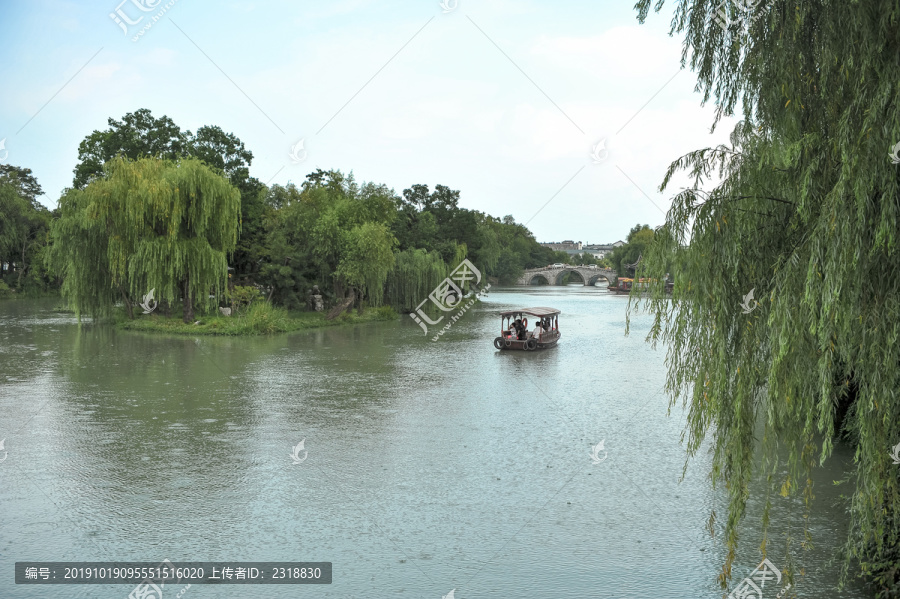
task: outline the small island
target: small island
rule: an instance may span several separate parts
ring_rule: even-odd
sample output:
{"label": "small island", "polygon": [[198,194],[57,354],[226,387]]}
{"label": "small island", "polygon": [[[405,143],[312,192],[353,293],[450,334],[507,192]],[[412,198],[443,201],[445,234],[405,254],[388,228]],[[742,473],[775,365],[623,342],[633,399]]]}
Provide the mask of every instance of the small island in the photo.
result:
{"label": "small island", "polygon": [[[442,185],[413,184],[399,194],[384,184],[357,181],[351,172],[316,169],[299,185],[267,185],[248,174],[253,156],[240,139],[214,125],[184,132],[168,116],[157,117],[143,108],[87,136],[81,145],[72,187],[65,189],[52,213],[37,200],[42,188],[28,167],[0,165],[6,220],[16,226],[11,243],[0,246],[0,263],[7,265],[0,279],[0,298],[62,293],[67,308],[78,315],[115,322],[119,329],[179,334],[252,335],[396,319],[402,314],[435,314],[443,299],[433,295],[464,261],[473,273],[442,291],[469,295],[488,285],[566,284],[580,280],[584,285],[606,284],[638,257],[654,235],[647,225],[637,225],[627,239],[598,252],[596,247],[538,242],[530,230],[509,215],[499,218],[459,205],[461,192]],[[534,276],[548,268],[559,276]]]}

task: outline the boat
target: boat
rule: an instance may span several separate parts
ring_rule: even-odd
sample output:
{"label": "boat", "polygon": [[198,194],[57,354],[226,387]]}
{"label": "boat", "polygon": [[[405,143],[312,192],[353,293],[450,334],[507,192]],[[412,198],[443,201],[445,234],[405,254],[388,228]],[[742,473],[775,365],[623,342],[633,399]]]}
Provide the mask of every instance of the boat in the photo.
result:
{"label": "boat", "polygon": [[633,281],[631,278],[619,277],[617,281],[616,285],[609,285],[607,288],[609,292],[619,294],[626,294],[630,293]]}
{"label": "boat", "polygon": [[[552,308],[544,307],[531,307],[500,312],[501,322],[501,335],[494,339],[494,347],[499,350],[514,350],[531,351],[551,348],[556,346],[561,336],[558,326],[558,317],[560,311]],[[535,337],[533,330],[529,330],[529,316],[532,320],[531,325],[542,324],[542,331]],[[517,331],[516,322],[520,323],[519,329],[524,331],[524,338],[520,339]]]}
{"label": "boat", "polygon": [[[616,285],[610,285],[606,288],[610,293],[630,295],[635,280],[631,278],[618,277]],[[637,280],[638,288],[641,294],[649,293],[650,284],[655,280],[648,278],[641,278]],[[673,292],[674,284],[666,281],[664,289],[665,293],[670,294]]]}

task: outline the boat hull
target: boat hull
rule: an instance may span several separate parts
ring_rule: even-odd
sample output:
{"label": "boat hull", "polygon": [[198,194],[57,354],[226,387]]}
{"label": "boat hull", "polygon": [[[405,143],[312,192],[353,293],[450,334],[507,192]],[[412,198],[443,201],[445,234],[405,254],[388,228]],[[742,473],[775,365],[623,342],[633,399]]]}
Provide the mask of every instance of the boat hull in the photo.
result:
{"label": "boat hull", "polygon": [[561,336],[560,332],[555,332],[555,334],[545,335],[540,339],[534,338],[523,340],[514,339],[499,337],[495,338],[494,343],[495,348],[504,351],[535,351],[552,348],[556,347]]}
{"label": "boat hull", "polygon": [[[621,295],[631,295],[631,289],[622,289],[617,287],[609,286],[607,289],[609,293]],[[664,290],[666,294],[672,294],[674,288],[668,285],[667,285]],[[650,294],[649,290],[640,290],[638,295],[648,295]]]}

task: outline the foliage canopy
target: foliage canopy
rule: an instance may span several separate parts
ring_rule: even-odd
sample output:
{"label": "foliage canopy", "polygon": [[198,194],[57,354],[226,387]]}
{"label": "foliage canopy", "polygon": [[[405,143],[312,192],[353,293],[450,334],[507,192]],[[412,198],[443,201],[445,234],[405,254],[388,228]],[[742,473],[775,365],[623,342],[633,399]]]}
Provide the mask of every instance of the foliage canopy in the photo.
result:
{"label": "foliage canopy", "polygon": [[194,307],[204,302],[211,291],[220,296],[227,278],[227,254],[235,248],[239,224],[240,194],[228,181],[193,157],[177,161],[143,158],[133,161],[118,156],[106,164],[104,177],[95,179],[83,190],[70,190],[60,201],[61,218],[53,223],[51,261],[64,279],[63,291],[77,311],[97,315],[109,313],[115,300],[122,299],[130,311],[135,299],[156,288],[156,298],[171,303],[180,298],[184,304],[184,319],[192,317]]}
{"label": "foliage canopy", "polygon": [[[723,29],[714,20],[719,0],[678,0],[671,30],[685,35],[683,60],[696,70],[704,100],[714,97],[720,116],[741,108],[744,120],[733,130],[729,144],[692,152],[672,164],[659,189],[665,189],[676,171],[688,170],[695,184],[675,196],[667,221],[644,256],[642,274],[660,279],[674,261],[675,293],[670,303],[657,288],[648,305],[656,317],[651,339],[668,344],[668,389],[674,403],[682,399],[688,409],[687,442],[691,456],[710,435],[713,453],[712,481],[725,481],[730,505],[725,529],[728,554],[720,578],[724,585],[735,557],[738,529],[756,473],[765,476],[764,552],[771,491],[802,494],[808,508],[814,496],[809,471],[828,458],[842,430],[855,448],[855,485],[849,507],[851,519],[845,574],[852,558],[858,558],[862,573],[873,574],[883,593],[898,584],[897,554],[900,543],[900,469],[891,463],[890,450],[900,439],[900,257],[898,253],[899,171],[887,155],[900,138],[900,111],[897,104],[900,69],[899,4],[883,0],[799,2],[769,0]],[[645,19],[651,0],[638,0],[639,19]],[[763,463],[754,463],[755,450],[762,450]],[[722,179],[712,190],[706,189],[714,177]],[[757,419],[763,428],[757,442]]]}

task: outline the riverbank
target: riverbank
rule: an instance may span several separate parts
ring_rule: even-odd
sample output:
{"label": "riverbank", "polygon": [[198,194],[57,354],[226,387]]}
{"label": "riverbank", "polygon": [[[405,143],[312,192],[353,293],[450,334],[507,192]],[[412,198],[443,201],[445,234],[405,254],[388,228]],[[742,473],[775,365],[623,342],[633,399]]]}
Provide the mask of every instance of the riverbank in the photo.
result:
{"label": "riverbank", "polygon": [[195,323],[185,324],[179,316],[166,317],[160,314],[140,315],[133,319],[123,317],[116,319],[116,326],[123,330],[188,335],[212,335],[233,336],[256,335],[289,332],[308,329],[360,324],[369,322],[398,320],[398,315],[391,307],[368,308],[360,315],[355,310],[346,312],[331,321],[325,320],[325,314],[321,312],[289,312],[282,308],[274,308],[266,304],[259,304],[235,316],[211,315],[198,317]]}
{"label": "riverbank", "polygon": [[3,280],[0,280],[0,300],[9,299],[40,299],[50,297],[60,297],[59,290],[34,290],[36,289],[19,290],[6,284]]}

